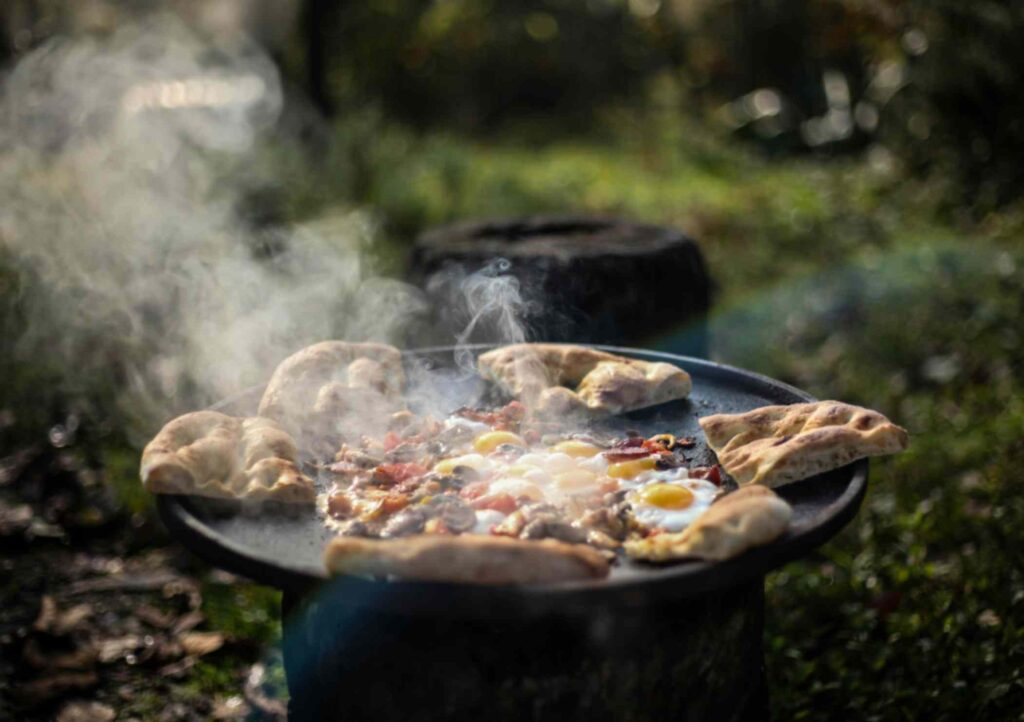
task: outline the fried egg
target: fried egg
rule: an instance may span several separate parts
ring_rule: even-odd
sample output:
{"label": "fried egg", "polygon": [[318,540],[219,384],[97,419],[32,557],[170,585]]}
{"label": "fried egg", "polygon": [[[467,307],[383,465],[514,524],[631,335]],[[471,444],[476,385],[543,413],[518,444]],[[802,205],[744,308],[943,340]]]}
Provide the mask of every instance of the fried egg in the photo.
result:
{"label": "fried egg", "polygon": [[686,478],[686,469],[646,474],[642,483],[627,494],[626,499],[631,505],[634,517],[644,526],[653,529],[662,529],[669,532],[679,532],[686,528],[708,509],[718,492],[718,487],[705,480]]}
{"label": "fried egg", "polygon": [[[473,444],[474,453],[440,462],[435,471],[458,465],[470,466],[489,477],[489,494],[503,493],[524,501],[563,504],[602,495],[617,489],[627,490],[625,499],[630,505],[634,517],[643,527],[675,532],[685,529],[707,510],[719,490],[713,483],[700,479],[690,479],[686,468],[658,469],[655,455],[610,463],[599,447],[577,440],[562,441],[549,448],[538,446],[530,447],[516,458],[502,458],[501,454],[490,454],[505,444],[521,445],[522,439],[507,432],[487,432],[476,437]],[[486,523],[492,525],[496,518],[489,514]]]}

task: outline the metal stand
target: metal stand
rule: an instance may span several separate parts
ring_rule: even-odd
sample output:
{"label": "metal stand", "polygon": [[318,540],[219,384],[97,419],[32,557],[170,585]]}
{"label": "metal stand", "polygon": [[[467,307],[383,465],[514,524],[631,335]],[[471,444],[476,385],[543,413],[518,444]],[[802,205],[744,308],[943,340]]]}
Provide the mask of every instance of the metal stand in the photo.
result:
{"label": "metal stand", "polygon": [[283,600],[285,668],[291,693],[290,718],[294,722],[312,720],[470,720],[479,721],[568,720],[715,720],[744,722],[768,719],[762,643],[764,614],[763,578],[739,587],[662,606],[597,608],[588,613],[493,621],[448,617],[401,616],[352,605],[341,587],[326,585],[302,595],[286,592]]}

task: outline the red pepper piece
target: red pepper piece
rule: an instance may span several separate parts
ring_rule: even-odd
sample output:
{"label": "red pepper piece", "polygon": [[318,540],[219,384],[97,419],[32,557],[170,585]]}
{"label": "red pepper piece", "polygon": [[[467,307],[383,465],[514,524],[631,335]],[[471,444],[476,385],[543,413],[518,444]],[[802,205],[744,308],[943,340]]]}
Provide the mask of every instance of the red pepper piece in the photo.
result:
{"label": "red pepper piece", "polygon": [[425,475],[428,471],[427,467],[414,463],[394,463],[392,464],[382,464],[375,468],[373,477],[376,482],[387,484],[387,483],[396,484],[414,478]]}
{"label": "red pepper piece", "polygon": [[479,481],[468,484],[461,489],[460,496],[465,499],[470,500],[477,499],[487,494],[489,487],[489,483],[484,481]]}
{"label": "red pepper piece", "polygon": [[382,441],[383,446],[385,451],[390,451],[403,442],[401,438],[395,431],[388,431],[385,435]]}
{"label": "red pepper piece", "polygon": [[472,501],[471,505],[474,509],[481,510],[489,509],[509,514],[516,510],[518,505],[515,499],[509,493],[497,493],[484,495]]}

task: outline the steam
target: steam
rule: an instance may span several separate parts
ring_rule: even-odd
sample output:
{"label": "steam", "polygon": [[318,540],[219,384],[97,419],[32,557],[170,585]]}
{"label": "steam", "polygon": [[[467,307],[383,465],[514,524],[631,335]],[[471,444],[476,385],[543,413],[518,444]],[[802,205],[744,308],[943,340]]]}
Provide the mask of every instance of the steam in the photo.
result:
{"label": "steam", "polygon": [[475,373],[475,360],[469,345],[475,343],[524,343],[528,337],[525,319],[533,310],[534,304],[524,299],[518,279],[510,273],[511,265],[506,259],[499,258],[492,261],[476,272],[468,272],[464,267],[456,265],[434,275],[428,284],[427,291],[431,298],[442,299],[441,306],[445,311],[443,323],[454,329],[462,329],[455,332],[457,367],[468,373]]}
{"label": "steam", "polygon": [[239,163],[272,128],[282,109],[281,84],[273,64],[256,46],[211,47],[172,19],[163,18],[123,29],[101,42],[89,39],[51,43],[22,60],[6,81],[0,105],[0,147],[5,158],[0,177],[5,204],[0,211],[0,245],[18,273],[22,304],[31,322],[12,350],[25,363],[34,359],[58,366],[67,391],[76,392],[105,383],[146,435],[172,414],[195,408],[266,379],[274,365],[298,347],[326,338],[392,341],[423,306],[417,292],[404,284],[371,277],[360,250],[374,228],[357,213],[330,222],[284,229],[275,253],[259,253],[251,230],[236,213],[245,187],[223,169]]}
{"label": "steam", "polygon": [[[103,386],[142,441],[173,415],[198,408],[266,380],[278,362],[301,347],[326,338],[400,343],[410,327],[422,322],[426,300],[413,286],[373,276],[361,251],[376,231],[367,216],[355,212],[278,230],[273,249],[262,248],[251,227],[237,213],[246,192],[245,170],[254,149],[279,130],[284,98],[276,68],[260,48],[243,40],[212,46],[171,17],[158,16],[103,38],[54,41],[24,58],[6,79],[0,101],[0,186],[5,202],[0,210],[0,251],[18,275],[19,304],[31,322],[9,351],[22,363],[43,363],[56,369],[63,391],[77,395]],[[437,280],[459,321],[456,342],[526,340],[519,286],[501,261],[476,274],[461,272]],[[470,352],[458,354],[463,373],[473,366]]]}

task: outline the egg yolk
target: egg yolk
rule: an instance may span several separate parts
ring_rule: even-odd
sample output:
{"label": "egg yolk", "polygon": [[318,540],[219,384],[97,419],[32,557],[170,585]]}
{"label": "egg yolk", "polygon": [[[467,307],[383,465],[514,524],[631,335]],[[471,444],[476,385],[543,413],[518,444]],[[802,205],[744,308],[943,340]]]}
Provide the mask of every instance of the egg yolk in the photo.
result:
{"label": "egg yolk", "polygon": [[591,444],[576,440],[566,440],[552,447],[552,451],[563,453],[571,457],[578,458],[587,458],[592,457],[600,453],[601,449]]}
{"label": "egg yolk", "polygon": [[482,472],[491,464],[481,456],[473,454],[450,458],[438,462],[433,469],[436,473],[447,475],[453,473],[455,468],[459,466],[467,466]]}
{"label": "egg yolk", "polygon": [[577,469],[557,474],[554,478],[555,482],[560,489],[567,490],[572,490],[584,488],[595,485],[597,478],[595,473],[582,469]]}
{"label": "egg yolk", "polygon": [[644,503],[663,509],[684,509],[691,505],[694,499],[693,493],[685,487],[672,484],[652,484],[640,490],[639,495]]}
{"label": "egg yolk", "polygon": [[493,451],[498,447],[507,444],[525,448],[526,444],[522,438],[513,433],[505,431],[490,431],[482,434],[475,439],[474,444],[474,450],[482,454],[487,454]]}
{"label": "egg yolk", "polygon": [[608,467],[607,474],[610,478],[630,479],[645,471],[656,469],[657,461],[654,456],[620,462],[612,464]]}

